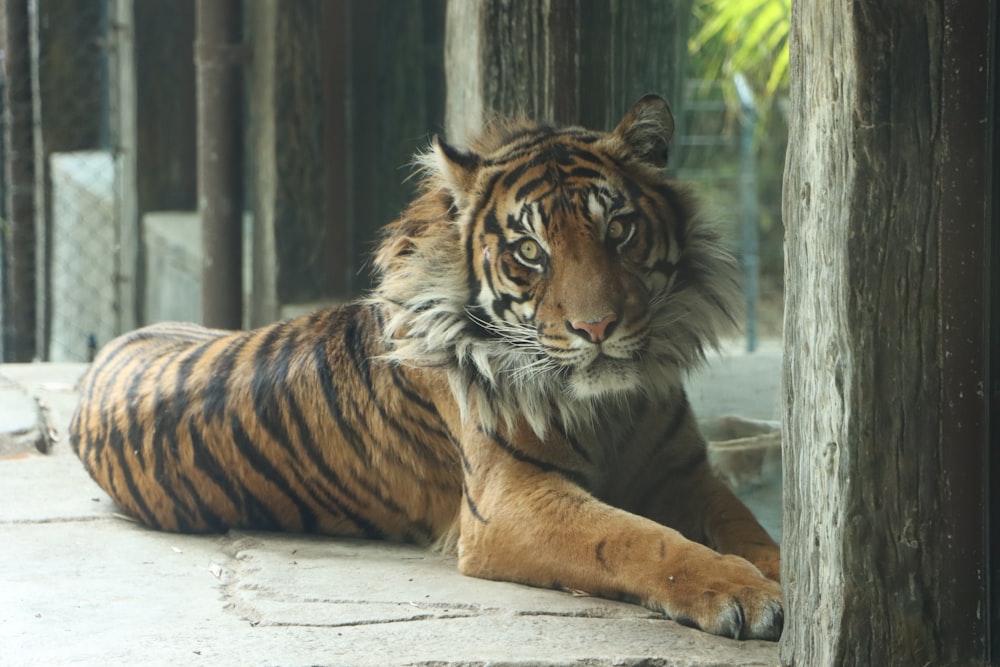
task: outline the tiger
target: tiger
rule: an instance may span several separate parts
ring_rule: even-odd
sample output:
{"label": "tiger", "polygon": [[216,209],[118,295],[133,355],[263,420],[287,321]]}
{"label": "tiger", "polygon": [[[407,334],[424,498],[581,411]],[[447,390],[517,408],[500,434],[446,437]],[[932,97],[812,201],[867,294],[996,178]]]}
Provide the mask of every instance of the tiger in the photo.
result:
{"label": "tiger", "polygon": [[372,258],[373,288],[354,301],[248,331],[222,331],[179,322],[154,324],[120,336],[102,348],[80,382],[80,402],[71,423],[71,445],[93,478],[124,512],[155,529],[193,533],[223,532],[234,527],[413,542],[451,554],[463,574],[634,602],[687,626],[730,638],[777,640],[783,627],[779,547],[729,488],[713,474],[684,386],[685,378],[738,320],[741,296],[737,262],[688,189],[666,176],[668,146],[674,131],[674,117],[665,99],[651,94],[636,102],[611,132],[512,119],[495,119],[467,146],[456,147],[437,137],[415,159],[416,194],[398,218],[387,225]]}

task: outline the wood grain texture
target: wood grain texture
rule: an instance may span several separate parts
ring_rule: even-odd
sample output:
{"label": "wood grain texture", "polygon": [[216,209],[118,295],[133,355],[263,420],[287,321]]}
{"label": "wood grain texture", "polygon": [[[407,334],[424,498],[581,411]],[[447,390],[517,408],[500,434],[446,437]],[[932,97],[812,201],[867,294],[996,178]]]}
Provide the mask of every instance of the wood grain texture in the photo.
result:
{"label": "wood grain texture", "polygon": [[[983,378],[983,257],[972,246],[983,247],[985,123],[978,141],[967,137],[971,119],[986,117],[985,95],[962,92],[971,83],[984,92],[988,5],[927,2],[843,4],[804,0],[793,7],[791,129],[785,179],[786,289],[784,388],[786,400],[784,570],[787,621],[781,656],[785,665],[874,665],[977,664],[985,659],[982,525],[984,479],[973,463],[981,454],[983,396],[971,387]],[[969,208],[961,218],[951,213],[959,195],[948,183],[960,147]],[[962,411],[967,418],[961,442],[949,438]],[[948,318],[963,312],[960,338]]]}

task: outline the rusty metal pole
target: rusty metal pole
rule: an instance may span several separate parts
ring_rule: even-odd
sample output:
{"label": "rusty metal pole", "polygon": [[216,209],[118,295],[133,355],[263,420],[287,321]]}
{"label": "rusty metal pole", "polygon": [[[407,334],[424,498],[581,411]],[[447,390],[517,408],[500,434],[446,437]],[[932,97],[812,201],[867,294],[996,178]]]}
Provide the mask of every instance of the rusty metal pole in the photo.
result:
{"label": "rusty metal pole", "polygon": [[195,55],[197,77],[198,197],[203,240],[202,295],[203,322],[206,326],[233,329],[242,327],[243,296],[242,279],[243,151],[242,66],[248,53],[242,43],[242,0],[197,0]]}

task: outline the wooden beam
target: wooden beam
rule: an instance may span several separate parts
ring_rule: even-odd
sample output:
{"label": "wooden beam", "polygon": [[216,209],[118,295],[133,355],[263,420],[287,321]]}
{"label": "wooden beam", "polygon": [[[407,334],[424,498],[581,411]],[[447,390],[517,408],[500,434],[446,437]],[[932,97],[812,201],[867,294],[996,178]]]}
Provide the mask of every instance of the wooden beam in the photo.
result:
{"label": "wooden beam", "polygon": [[985,441],[985,234],[986,91],[989,2],[878,1],[850,4],[803,0],[794,4],[791,40],[791,128],[784,189],[786,235],[784,557],[786,624],[781,656],[785,665],[895,665],[986,664]]}

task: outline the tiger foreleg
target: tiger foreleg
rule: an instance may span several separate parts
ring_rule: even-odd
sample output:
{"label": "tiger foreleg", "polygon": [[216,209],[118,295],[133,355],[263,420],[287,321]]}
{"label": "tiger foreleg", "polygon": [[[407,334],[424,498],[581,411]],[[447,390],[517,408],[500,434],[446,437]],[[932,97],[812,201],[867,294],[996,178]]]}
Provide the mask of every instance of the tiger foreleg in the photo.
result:
{"label": "tiger foreleg", "polygon": [[780,548],[750,511],[725,483],[716,477],[706,464],[691,479],[692,494],[700,500],[706,541],[722,553],[737,555],[751,562],[768,578],[780,582]]}
{"label": "tiger foreleg", "polygon": [[[618,466],[609,473],[601,496],[611,504],[678,530],[687,537],[720,551],[747,559],[771,580],[780,581],[780,548],[739,498],[712,471],[707,458],[705,442],[688,407],[684,404],[680,420],[666,411],[663,416],[651,413],[628,446],[630,450],[622,453]],[[664,421],[681,421],[669,439],[640,437],[642,433],[662,433]]]}
{"label": "tiger foreleg", "polygon": [[781,634],[783,616],[780,586],[743,558],[719,553],[683,537],[678,531],[598,501],[572,480],[573,472],[534,458],[522,450],[519,456],[483,437],[484,442],[471,446],[463,442],[469,461],[459,543],[459,568],[468,575],[540,586],[579,590],[603,597],[636,601],[677,621],[720,635],[738,638],[777,639]]}

